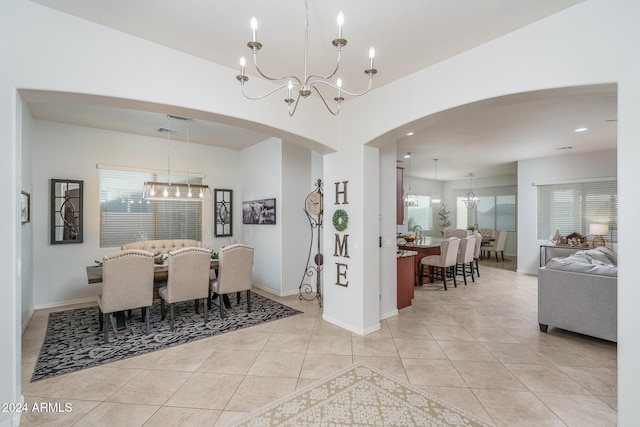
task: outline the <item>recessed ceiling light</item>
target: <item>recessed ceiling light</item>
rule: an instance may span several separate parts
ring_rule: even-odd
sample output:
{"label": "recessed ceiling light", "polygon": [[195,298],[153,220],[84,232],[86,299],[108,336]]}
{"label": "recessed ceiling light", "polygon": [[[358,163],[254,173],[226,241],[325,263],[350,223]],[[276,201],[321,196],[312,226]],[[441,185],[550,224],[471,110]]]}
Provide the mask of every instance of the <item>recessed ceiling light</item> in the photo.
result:
{"label": "recessed ceiling light", "polygon": [[405,135],[407,136],[411,136],[414,135],[414,132],[409,132]]}
{"label": "recessed ceiling light", "polygon": [[560,146],[562,147],[557,147],[556,150],[570,150],[574,148],[571,146]]}
{"label": "recessed ceiling light", "polygon": [[410,158],[411,156],[411,154],[410,153],[406,153],[404,156],[404,158]]}
{"label": "recessed ceiling light", "polygon": [[588,128],[584,127],[579,127],[581,128],[577,128],[576,127],[575,132],[583,132],[588,130]]}

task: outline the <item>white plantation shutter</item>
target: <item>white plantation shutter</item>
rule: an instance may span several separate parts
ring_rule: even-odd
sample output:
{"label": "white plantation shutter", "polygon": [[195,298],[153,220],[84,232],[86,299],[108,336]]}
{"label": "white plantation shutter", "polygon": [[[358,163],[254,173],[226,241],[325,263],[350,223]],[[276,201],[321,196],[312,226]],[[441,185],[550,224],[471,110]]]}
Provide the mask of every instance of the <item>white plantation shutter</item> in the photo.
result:
{"label": "white plantation shutter", "polygon": [[617,181],[613,180],[546,185],[538,185],[538,220],[537,237],[542,241],[554,235],[557,229],[564,236],[576,232],[586,236],[589,236],[589,226],[593,223],[609,225],[609,234],[603,237],[610,241],[617,241]]}
{"label": "white plantation shutter", "polygon": [[[118,247],[124,244],[141,240],[172,239],[187,239],[202,240],[202,203],[198,202],[166,201],[149,201],[142,198],[143,183],[147,181],[167,181],[167,177],[153,173],[124,170],[100,169],[100,247]],[[171,181],[177,183],[186,183],[188,178],[172,175]],[[190,184],[202,184],[202,178],[189,177]]]}

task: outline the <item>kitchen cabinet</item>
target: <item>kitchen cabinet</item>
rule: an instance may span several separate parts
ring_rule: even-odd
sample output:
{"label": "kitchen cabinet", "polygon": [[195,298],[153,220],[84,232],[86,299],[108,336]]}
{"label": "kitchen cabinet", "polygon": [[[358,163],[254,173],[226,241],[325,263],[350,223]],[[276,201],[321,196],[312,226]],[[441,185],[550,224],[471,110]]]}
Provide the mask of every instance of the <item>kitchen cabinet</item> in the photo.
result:
{"label": "kitchen cabinet", "polygon": [[415,266],[416,251],[402,251],[398,254],[397,261],[397,308],[400,309],[405,308],[411,305],[414,294]]}

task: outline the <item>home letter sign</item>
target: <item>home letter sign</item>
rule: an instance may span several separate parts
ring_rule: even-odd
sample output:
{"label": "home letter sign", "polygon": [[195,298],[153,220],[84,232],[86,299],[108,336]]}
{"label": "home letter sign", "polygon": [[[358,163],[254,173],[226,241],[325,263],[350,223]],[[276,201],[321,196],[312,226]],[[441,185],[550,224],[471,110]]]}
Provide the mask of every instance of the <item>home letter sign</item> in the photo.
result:
{"label": "home letter sign", "polygon": [[[348,252],[348,234],[343,234],[335,233],[334,257],[350,258]],[[344,204],[348,204],[347,195],[347,187],[348,181],[344,181],[340,182],[335,182],[335,188],[336,194],[335,205]],[[349,282],[347,278],[348,264],[336,262],[336,285],[347,287]],[[334,216],[334,226],[338,232],[344,231],[348,224],[348,216],[346,212],[342,210],[338,210]],[[342,191],[340,188],[342,183]],[[341,198],[343,202],[339,202]]]}

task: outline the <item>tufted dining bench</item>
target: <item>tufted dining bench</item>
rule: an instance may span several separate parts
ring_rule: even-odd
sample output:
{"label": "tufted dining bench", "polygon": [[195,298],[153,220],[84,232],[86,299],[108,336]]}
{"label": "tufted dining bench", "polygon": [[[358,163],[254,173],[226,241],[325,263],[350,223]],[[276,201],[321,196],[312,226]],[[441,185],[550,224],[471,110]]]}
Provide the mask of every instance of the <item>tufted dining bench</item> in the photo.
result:
{"label": "tufted dining bench", "polygon": [[169,239],[167,240],[152,240],[133,242],[122,245],[122,250],[133,249],[144,250],[152,253],[156,256],[162,254],[168,254],[169,252],[188,247],[201,247],[201,242],[196,240],[186,239]]}

